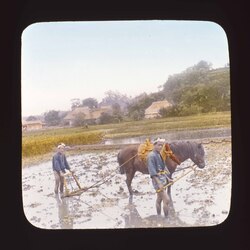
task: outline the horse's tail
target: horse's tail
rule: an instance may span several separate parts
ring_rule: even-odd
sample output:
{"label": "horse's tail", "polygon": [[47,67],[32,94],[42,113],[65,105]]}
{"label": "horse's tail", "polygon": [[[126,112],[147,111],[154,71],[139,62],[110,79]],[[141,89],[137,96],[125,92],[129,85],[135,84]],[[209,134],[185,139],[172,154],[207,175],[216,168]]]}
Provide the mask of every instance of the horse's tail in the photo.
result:
{"label": "horse's tail", "polygon": [[125,174],[125,170],[123,165],[122,164],[120,155],[120,151],[117,156],[117,159],[119,164],[119,168],[120,174]]}

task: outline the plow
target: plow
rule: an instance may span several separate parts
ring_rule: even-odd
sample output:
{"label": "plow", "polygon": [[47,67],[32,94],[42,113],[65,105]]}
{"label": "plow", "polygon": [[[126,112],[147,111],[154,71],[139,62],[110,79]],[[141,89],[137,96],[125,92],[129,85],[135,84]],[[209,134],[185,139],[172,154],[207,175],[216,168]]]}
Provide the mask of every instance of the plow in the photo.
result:
{"label": "plow", "polygon": [[[106,182],[115,176],[116,174],[117,169],[120,169],[126,164],[133,159],[138,156],[141,160],[142,161],[146,161],[147,154],[153,149],[153,144],[147,139],[144,144],[142,144],[138,147],[137,152],[128,159],[119,164],[118,168],[113,171],[109,178],[105,178],[105,177],[99,180],[92,185],[88,187],[82,187],[74,173],[74,172],[70,171],[65,174],[64,175],[64,185],[65,193],[61,196],[64,197],[68,197],[77,195],[81,195],[84,192],[91,188],[98,187]],[[180,165],[181,161],[177,158],[171,149],[169,144],[167,142],[164,147],[162,149],[160,153],[162,158],[165,162],[168,157],[178,165]],[[187,174],[192,171],[196,169],[196,163],[194,163],[193,166],[186,167],[178,170],[177,171],[186,169],[187,168],[191,168],[191,170],[169,183],[166,187],[171,185],[177,181],[182,178]],[[182,146],[182,151],[184,150],[183,145],[186,147],[190,146],[189,142],[185,144],[179,145],[179,147]],[[191,155],[187,155],[186,159],[187,159],[191,157]],[[198,144],[195,144],[195,147],[198,148]],[[135,171],[141,171],[137,169],[136,169]],[[193,160],[192,158],[193,162],[196,162]]]}
{"label": "plow", "polygon": [[103,178],[97,181],[93,184],[87,187],[82,187],[78,180],[76,176],[72,171],[65,174],[64,175],[64,187],[65,191],[63,195],[60,197],[63,198],[73,196],[80,195],[84,192],[92,188],[97,188],[103,184],[108,181],[116,175],[116,170],[107,178]]}
{"label": "plow", "polygon": [[64,174],[64,187],[65,191],[63,195],[62,194],[62,198],[67,197],[78,195],[81,195],[85,190],[86,192],[87,188],[83,188],[80,184],[77,178],[73,172],[67,172],[69,173]]}
{"label": "plow", "polygon": [[[73,172],[66,172],[68,173],[64,174],[64,187],[65,191],[63,195],[60,197],[62,198],[80,195],[84,192],[92,188],[97,187],[98,187],[109,180],[115,176],[116,175],[112,175],[108,178],[104,180],[102,179],[96,182],[92,185],[88,187],[82,187],[78,180],[76,176]],[[171,182],[166,185],[165,187],[172,185],[180,179],[187,175],[188,174],[192,171],[194,171],[197,166],[196,165],[196,164],[191,165],[193,166],[189,166],[178,170],[178,171],[186,169],[191,168],[190,170],[180,176],[176,178]],[[156,191],[159,192],[159,190]]]}

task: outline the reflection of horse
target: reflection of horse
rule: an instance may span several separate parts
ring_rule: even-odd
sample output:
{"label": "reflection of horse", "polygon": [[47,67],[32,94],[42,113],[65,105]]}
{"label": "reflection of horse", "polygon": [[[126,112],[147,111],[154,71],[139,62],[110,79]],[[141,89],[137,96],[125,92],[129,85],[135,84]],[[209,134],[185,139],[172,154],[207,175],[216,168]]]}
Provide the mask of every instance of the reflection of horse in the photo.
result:
{"label": "reflection of horse", "polygon": [[[142,159],[138,155],[138,145],[130,145],[120,150],[118,154],[118,161],[120,168],[120,174],[126,174],[126,182],[129,192],[131,200],[132,200],[133,193],[131,185],[133,179],[136,171],[138,171],[144,174],[148,174],[148,170],[146,165]],[[185,160],[190,159],[200,168],[205,168],[205,159],[204,161],[205,154],[203,146],[201,143],[185,141],[181,141],[179,142],[175,142],[167,144],[175,156],[180,162],[184,162]],[[178,164],[174,161],[167,157],[165,161],[167,167],[170,172],[170,178],[175,171]],[[168,189],[168,193],[171,199],[171,185]]]}

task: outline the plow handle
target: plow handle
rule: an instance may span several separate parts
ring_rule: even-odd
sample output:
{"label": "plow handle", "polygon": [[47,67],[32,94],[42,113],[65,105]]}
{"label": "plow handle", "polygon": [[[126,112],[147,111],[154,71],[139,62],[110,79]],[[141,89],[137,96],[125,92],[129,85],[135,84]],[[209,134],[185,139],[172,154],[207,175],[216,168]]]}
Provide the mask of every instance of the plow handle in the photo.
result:
{"label": "plow handle", "polygon": [[71,172],[71,174],[75,181],[79,189],[82,189],[81,186],[73,172]]}

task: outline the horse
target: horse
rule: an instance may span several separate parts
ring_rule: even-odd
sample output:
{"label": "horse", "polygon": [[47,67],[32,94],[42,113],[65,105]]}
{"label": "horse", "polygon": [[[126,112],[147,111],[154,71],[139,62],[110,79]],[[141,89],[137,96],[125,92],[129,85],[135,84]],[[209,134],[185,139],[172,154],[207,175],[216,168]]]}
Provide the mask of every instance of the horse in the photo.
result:
{"label": "horse", "polygon": [[[126,174],[126,182],[130,197],[130,201],[132,201],[133,193],[131,184],[135,174],[138,171],[144,174],[149,174],[147,166],[143,160],[138,156],[138,145],[130,145],[125,147],[118,152],[117,158],[119,165],[119,169],[121,174]],[[164,145],[168,145],[176,158],[179,160],[179,164],[189,159],[201,169],[205,167],[205,153],[203,145],[201,143],[186,141],[178,141],[174,142]],[[175,171],[178,165],[177,161],[173,161],[170,157],[166,157],[165,163],[170,173],[169,177],[172,178],[172,175]],[[172,201],[171,194],[171,185],[170,185],[167,192],[168,192],[171,201]]]}

